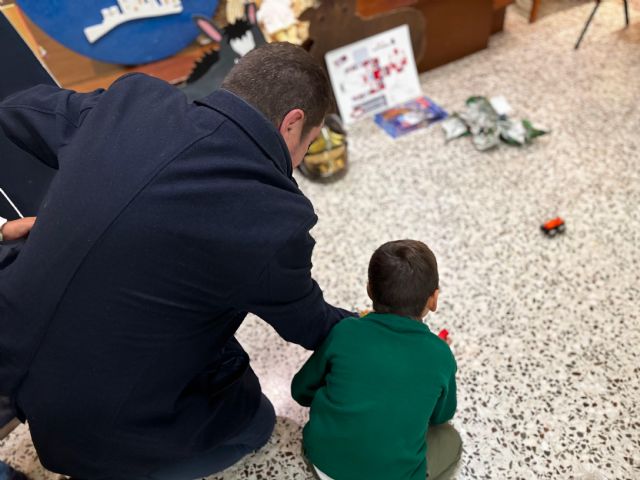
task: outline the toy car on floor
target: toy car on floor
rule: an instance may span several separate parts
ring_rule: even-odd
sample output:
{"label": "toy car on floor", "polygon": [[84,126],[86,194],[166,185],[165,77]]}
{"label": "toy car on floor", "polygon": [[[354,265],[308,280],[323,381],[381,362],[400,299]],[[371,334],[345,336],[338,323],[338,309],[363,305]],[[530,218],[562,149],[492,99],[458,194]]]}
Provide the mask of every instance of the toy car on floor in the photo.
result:
{"label": "toy car on floor", "polygon": [[561,217],[557,217],[553,219],[548,221],[541,226],[541,229],[547,236],[552,237],[556,236],[557,234],[565,232],[566,226],[564,221]]}

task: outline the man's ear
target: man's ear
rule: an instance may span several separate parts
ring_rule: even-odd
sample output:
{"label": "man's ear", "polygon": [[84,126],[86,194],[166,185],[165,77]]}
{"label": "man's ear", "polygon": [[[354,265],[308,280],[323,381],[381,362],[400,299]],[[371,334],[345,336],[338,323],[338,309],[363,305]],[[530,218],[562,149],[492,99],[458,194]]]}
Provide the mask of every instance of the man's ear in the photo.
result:
{"label": "man's ear", "polygon": [[300,141],[301,139],[305,118],[305,114],[303,110],[299,109],[293,109],[286,114],[280,125],[279,130],[288,145],[290,141],[296,143]]}

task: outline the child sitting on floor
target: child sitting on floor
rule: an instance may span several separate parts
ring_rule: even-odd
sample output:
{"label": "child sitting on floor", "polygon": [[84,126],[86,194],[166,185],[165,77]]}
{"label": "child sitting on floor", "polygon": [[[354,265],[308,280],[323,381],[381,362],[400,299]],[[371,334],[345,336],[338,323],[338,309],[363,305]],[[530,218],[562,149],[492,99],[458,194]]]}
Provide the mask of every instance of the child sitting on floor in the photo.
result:
{"label": "child sitting on floor", "polygon": [[312,355],[292,380],[292,397],[302,405],[311,407],[310,418],[303,431],[304,451],[319,478],[341,480],[424,480],[429,471],[429,478],[447,479],[454,471],[461,452],[461,442],[458,434],[449,424],[436,427],[452,418],[456,408],[456,363],[448,345],[429,330],[422,320],[428,312],[436,310],[439,291],[439,280],[435,256],[424,243],[412,240],[388,242],[377,249],[370,260],[367,290],[373,304],[373,312],[359,318],[346,318],[335,326],[319,349]]}

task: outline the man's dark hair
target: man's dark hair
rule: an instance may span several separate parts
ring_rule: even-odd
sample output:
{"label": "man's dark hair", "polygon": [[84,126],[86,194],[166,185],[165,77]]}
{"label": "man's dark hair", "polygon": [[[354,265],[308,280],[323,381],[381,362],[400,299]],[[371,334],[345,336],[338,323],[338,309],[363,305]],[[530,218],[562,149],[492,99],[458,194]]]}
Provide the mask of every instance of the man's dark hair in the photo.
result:
{"label": "man's dark hair", "polygon": [[439,286],[439,279],[436,258],[430,249],[423,242],[412,240],[401,240],[385,243],[374,252],[370,261],[368,270],[369,292],[372,298],[374,311],[378,313],[391,313],[416,318],[420,318],[427,301]]}
{"label": "man's dark hair", "polygon": [[300,47],[284,42],[278,42],[263,45],[246,54],[232,69],[221,84],[223,88],[239,96],[259,110],[278,128],[286,114],[293,109],[299,108],[305,112],[305,121],[302,134],[304,137],[314,127],[320,125],[332,106],[332,95],[327,77],[322,67],[315,61],[311,55]]}

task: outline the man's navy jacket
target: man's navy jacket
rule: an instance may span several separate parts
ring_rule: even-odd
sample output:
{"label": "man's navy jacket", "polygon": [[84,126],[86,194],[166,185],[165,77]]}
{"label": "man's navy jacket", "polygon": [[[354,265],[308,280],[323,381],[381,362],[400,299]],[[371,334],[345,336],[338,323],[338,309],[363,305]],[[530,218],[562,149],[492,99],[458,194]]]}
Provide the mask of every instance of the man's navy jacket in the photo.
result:
{"label": "man's navy jacket", "polygon": [[234,335],[248,311],[269,322],[284,339],[315,350],[335,322],[351,313],[328,305],[310,273],[313,244],[309,231],[317,221],[312,206],[293,181],[290,156],[281,135],[261,113],[228,91],[220,90],[191,105],[175,87],[138,73],[120,78],[108,90],[82,94],[44,85],[13,95],[0,104],[0,124],[11,140],[58,170],[40,210],[36,225],[14,261],[0,271],[0,395],[10,396],[21,419],[27,419],[40,459],[48,469],[83,478],[142,476],[164,464],[192,458],[217,446],[248,424],[260,401],[260,385]]}

